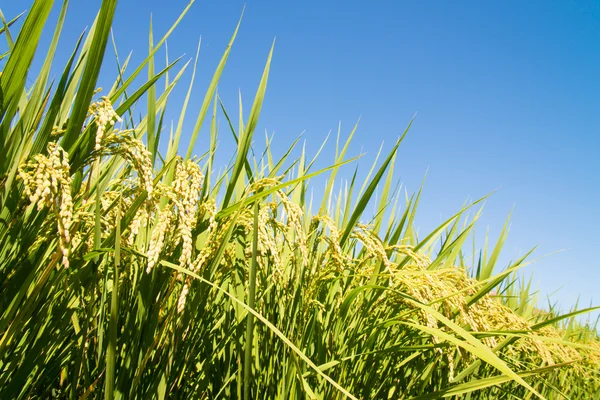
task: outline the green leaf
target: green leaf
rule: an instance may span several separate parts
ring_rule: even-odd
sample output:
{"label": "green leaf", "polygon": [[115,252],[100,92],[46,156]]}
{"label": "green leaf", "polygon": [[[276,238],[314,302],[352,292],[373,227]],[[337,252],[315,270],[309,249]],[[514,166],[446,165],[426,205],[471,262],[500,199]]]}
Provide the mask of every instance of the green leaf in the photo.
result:
{"label": "green leaf", "polygon": [[379,169],[367,187],[356,205],[352,214],[344,230],[340,239],[340,246],[343,247],[357,223],[375,191],[386,170],[394,158],[400,144],[406,135],[412,123],[412,119],[409,124],[390,152],[388,156]]}
{"label": "green leaf", "polygon": [[0,91],[2,94],[2,106],[0,110],[0,143],[3,155],[11,123],[17,111],[19,101],[26,89],[25,85],[27,76],[41,36],[42,30],[48,17],[53,4],[53,0],[37,0],[33,4],[26,18],[0,77]]}
{"label": "green leaf", "polygon": [[83,72],[68,123],[65,135],[62,142],[63,147],[69,151],[72,145],[80,134],[91,100],[96,88],[96,84],[102,63],[116,7],[116,0],[103,0],[100,10],[97,17],[90,47],[86,56],[86,61]]}
{"label": "green leaf", "polygon": [[[230,181],[223,200],[223,209],[229,205],[235,187],[246,162],[247,156],[252,140],[264,99],[266,90],[270,67],[272,57],[275,43],[273,41],[263,73],[254,101],[246,127],[238,142],[237,155],[231,175]],[[188,149],[189,155],[192,149]]]}
{"label": "green leaf", "polygon": [[[513,378],[503,375],[479,379],[478,379],[461,384],[449,386],[449,388],[410,398],[410,400],[423,400],[436,399],[463,395],[477,391],[486,388],[499,385],[511,381]],[[516,373],[521,378],[525,378],[540,375],[556,369],[562,368],[572,363],[567,362],[539,368],[525,372]]]}
{"label": "green leaf", "polygon": [[[239,20],[232,36],[214,74],[207,90],[193,130],[191,136],[186,153],[185,159],[191,158],[198,134],[202,125],[213,97],[216,92],[217,85],[223,71],[239,29],[243,16],[243,12]],[[176,148],[178,143],[176,142]]]}

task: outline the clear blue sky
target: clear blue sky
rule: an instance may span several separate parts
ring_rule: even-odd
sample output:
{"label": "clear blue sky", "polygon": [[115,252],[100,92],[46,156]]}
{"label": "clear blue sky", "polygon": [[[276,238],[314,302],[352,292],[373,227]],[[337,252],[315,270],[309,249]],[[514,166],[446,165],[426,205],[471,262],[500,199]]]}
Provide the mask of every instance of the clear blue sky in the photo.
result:
{"label": "clear blue sky", "polygon": [[[366,152],[365,169],[382,143],[392,144],[416,111],[418,116],[401,150],[396,168],[409,191],[415,191],[429,168],[418,224],[424,233],[460,208],[467,197],[476,198],[500,188],[487,203],[479,229],[482,233],[489,224],[494,239],[514,204],[510,237],[505,248],[505,264],[539,243],[538,256],[562,249],[567,251],[541,260],[528,269],[543,296],[560,289],[552,298],[567,308],[581,295],[581,304],[600,303],[600,265],[598,261],[600,214],[598,208],[600,164],[600,2],[594,1],[312,1],[289,1],[247,0],[244,20],[218,92],[235,115],[238,88],[244,93],[248,110],[273,38],[277,38],[272,70],[257,137],[265,130],[275,133],[275,143],[280,153],[303,130],[309,152],[313,153],[329,131],[341,121],[345,135],[360,116],[362,120],[351,153]],[[243,8],[244,1],[198,1],[168,43],[171,58],[185,53],[185,60],[194,55],[198,38],[203,37],[197,94],[189,106],[193,113],[198,109],[206,85]],[[161,37],[187,3],[183,0],[159,1],[120,0],[114,30],[122,60],[131,49],[138,63],[146,52],[149,16],[152,12],[156,38]],[[72,1],[60,57],[65,57],[83,28],[90,24],[100,1]],[[1,6],[8,18],[29,6],[30,0],[17,0]],[[103,77],[114,77],[114,62],[106,63]],[[185,94],[183,90],[172,99],[177,106]],[[221,133],[226,134],[226,125],[221,122]]]}

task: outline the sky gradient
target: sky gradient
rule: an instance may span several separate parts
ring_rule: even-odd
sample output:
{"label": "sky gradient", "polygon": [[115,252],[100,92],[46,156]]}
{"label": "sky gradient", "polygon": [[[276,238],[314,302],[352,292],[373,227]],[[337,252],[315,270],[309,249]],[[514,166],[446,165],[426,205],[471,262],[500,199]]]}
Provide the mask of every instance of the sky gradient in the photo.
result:
{"label": "sky gradient", "polygon": [[[599,247],[600,105],[600,2],[594,1],[344,1],[197,1],[167,44],[171,60],[183,54],[186,61],[195,54],[198,39],[203,36],[195,96],[190,102],[186,128],[189,134],[208,82],[245,5],[243,22],[218,91],[232,114],[237,114],[237,94],[241,91],[248,112],[272,41],[277,37],[269,84],[256,138],[262,143],[262,132],[275,133],[275,153],[281,154],[302,131],[309,154],[313,155],[329,131],[335,132],[340,121],[345,136],[360,116],[360,123],[350,154],[367,153],[361,164],[367,171],[382,142],[392,145],[416,112],[416,119],[399,153],[396,169],[409,193],[417,190],[428,171],[417,223],[424,234],[458,210],[467,198],[476,199],[498,189],[487,202],[477,232],[484,232],[489,224],[491,237],[494,241],[513,205],[512,224],[501,267],[538,244],[534,257],[565,249],[526,268],[543,299],[549,294],[567,310],[581,296],[581,305],[600,304],[600,267],[595,250]],[[149,19],[152,12],[155,39],[162,37],[188,1],[120,0],[113,29],[122,60],[133,49],[132,64],[139,63],[147,52]],[[82,30],[92,22],[100,0],[72,1],[57,59],[65,60]],[[31,1],[19,0],[0,6],[8,20],[29,7]],[[189,70],[179,91],[174,94],[172,119],[177,117],[189,77]],[[104,65],[102,76],[111,83],[116,71],[111,57]],[[325,159],[330,162],[334,148],[332,142]],[[221,121],[221,134],[226,134],[226,124]],[[56,19],[60,3],[50,17]],[[231,151],[225,142],[220,150]]]}

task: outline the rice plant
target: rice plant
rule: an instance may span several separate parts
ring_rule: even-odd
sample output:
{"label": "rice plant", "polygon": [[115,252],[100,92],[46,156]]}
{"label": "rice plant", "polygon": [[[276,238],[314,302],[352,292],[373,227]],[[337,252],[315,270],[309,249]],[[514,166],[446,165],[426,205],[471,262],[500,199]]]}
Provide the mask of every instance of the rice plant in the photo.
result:
{"label": "rice plant", "polygon": [[[496,265],[506,233],[505,227],[497,244],[469,266],[463,250],[481,210],[482,199],[467,205],[423,238],[417,237],[414,221],[421,193],[406,197],[395,185],[394,160],[410,123],[389,153],[374,163],[366,181],[340,186],[339,168],[356,160],[346,154],[356,126],[344,141],[339,134],[337,150],[328,168],[313,170],[315,159],[294,145],[277,161],[268,149],[258,157],[252,144],[268,82],[271,49],[247,120],[235,122],[215,91],[240,25],[235,30],[210,82],[192,132],[182,135],[197,59],[191,64],[192,78],[179,119],[173,125],[164,121],[169,97],[190,65],[177,60],[155,73],[155,56],[192,4],[188,5],[166,34],[150,47],[149,55],[136,67],[110,53],[110,30],[117,0],[104,0],[90,31],[80,37],[57,81],[49,77],[69,2],[64,0],[49,49],[37,48],[54,2],[35,0],[26,14],[2,19],[0,31],[6,42],[0,81],[0,399],[92,398],[120,399],[280,398],[284,399],[381,398],[395,399],[490,398],[588,399],[600,397],[600,342],[595,326],[581,324],[576,317],[596,308],[577,310],[561,315],[551,308],[541,312],[517,272],[528,263],[529,254],[496,273]],[[237,144],[237,154],[221,173],[215,173],[219,117],[224,119]],[[119,72],[111,86],[97,81],[102,63],[110,60],[118,63]],[[308,197],[313,177],[327,175],[324,199],[317,205]],[[46,56],[38,72],[30,69],[35,54]],[[139,118],[132,112],[138,102],[147,112]],[[18,33],[11,27],[20,17],[24,20]],[[204,124],[210,137],[197,140]]]}

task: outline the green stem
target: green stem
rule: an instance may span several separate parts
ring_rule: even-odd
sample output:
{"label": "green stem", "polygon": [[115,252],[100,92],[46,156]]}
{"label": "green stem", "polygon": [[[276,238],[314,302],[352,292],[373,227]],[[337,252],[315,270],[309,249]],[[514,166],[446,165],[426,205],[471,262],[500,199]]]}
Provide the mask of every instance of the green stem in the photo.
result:
{"label": "green stem", "polygon": [[[249,312],[247,317],[246,332],[245,357],[244,360],[244,400],[250,400],[250,395],[251,362],[252,352],[253,331],[254,325],[254,315]],[[252,257],[249,275],[249,290],[248,307],[254,309],[255,299],[256,279],[257,257],[258,233],[258,202],[254,202],[254,221],[253,232],[252,253]]]}
{"label": "green stem", "polygon": [[109,323],[109,327],[108,344],[106,366],[105,397],[106,400],[112,400],[114,396],[115,369],[116,359],[117,331],[118,318],[119,312],[118,307],[119,303],[118,296],[119,269],[120,259],[120,239],[121,235],[120,231],[121,225],[120,217],[121,209],[121,200],[118,202],[115,241],[114,265],[113,284],[111,298],[111,313]]}

